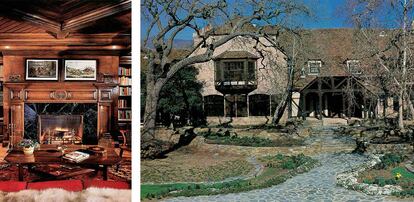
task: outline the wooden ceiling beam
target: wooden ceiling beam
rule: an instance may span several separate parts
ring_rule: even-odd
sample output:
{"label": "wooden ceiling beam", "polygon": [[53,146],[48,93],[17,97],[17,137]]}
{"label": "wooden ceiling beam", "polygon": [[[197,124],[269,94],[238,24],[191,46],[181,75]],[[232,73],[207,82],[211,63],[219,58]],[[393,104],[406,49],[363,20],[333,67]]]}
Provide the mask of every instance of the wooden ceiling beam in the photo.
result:
{"label": "wooden ceiling beam", "polygon": [[61,25],[60,23],[41,16],[29,13],[10,7],[6,4],[0,2],[0,13],[1,11],[3,15],[10,17],[12,19],[20,21],[24,21],[45,30],[46,31],[54,33],[58,33],[61,29]]}
{"label": "wooden ceiling beam", "polygon": [[70,36],[57,41],[54,37],[49,34],[45,33],[0,33],[0,46],[22,46],[26,45],[31,46],[45,46],[45,47],[57,45],[86,45],[90,46],[111,45],[127,45],[131,43],[131,34],[120,34],[116,33],[102,34],[70,34]]}
{"label": "wooden ceiling beam", "polygon": [[131,0],[123,0],[116,4],[105,6],[101,8],[97,9],[93,11],[77,17],[64,21],[62,24],[61,30],[69,32],[81,29],[89,26],[94,23],[98,20],[114,15],[118,14],[131,9]]}

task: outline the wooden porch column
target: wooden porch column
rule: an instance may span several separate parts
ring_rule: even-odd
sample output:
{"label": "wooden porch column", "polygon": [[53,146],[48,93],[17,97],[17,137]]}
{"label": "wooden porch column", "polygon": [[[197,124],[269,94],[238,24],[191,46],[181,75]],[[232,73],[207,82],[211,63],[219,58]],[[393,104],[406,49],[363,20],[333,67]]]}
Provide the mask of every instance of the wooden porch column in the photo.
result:
{"label": "wooden porch column", "polygon": [[224,105],[223,104],[224,117],[228,116],[227,115],[226,112],[226,97],[225,99],[226,95],[227,94],[223,94],[224,103],[223,101]]}
{"label": "wooden porch column", "polygon": [[365,96],[363,96],[363,104],[364,102],[363,109],[363,118],[366,119],[368,118],[367,109],[367,104]]}
{"label": "wooden porch column", "polygon": [[346,111],[345,107],[346,109],[345,102],[345,97],[343,93],[342,95],[342,112],[340,114],[340,118],[344,118],[343,117],[345,114],[345,109]]}
{"label": "wooden porch column", "polygon": [[306,94],[304,91],[300,97],[300,102],[299,104],[300,108],[299,108],[301,116],[303,120],[306,120],[306,100],[305,96],[306,98]]}
{"label": "wooden porch column", "polygon": [[323,109],[322,100],[322,84],[321,77],[318,77],[318,100],[319,100],[317,113],[318,117],[318,119],[322,119],[322,107]]}
{"label": "wooden porch column", "polygon": [[249,98],[248,94],[246,94],[247,106],[247,117],[251,116],[250,115],[249,111],[250,113],[250,111],[249,107],[250,108],[249,102]]}

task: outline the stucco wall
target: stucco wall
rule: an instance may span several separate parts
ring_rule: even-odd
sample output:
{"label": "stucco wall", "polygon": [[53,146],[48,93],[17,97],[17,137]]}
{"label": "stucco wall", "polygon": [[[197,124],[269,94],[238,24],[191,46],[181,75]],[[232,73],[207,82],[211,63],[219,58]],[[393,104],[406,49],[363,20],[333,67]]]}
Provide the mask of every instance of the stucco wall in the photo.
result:
{"label": "stucco wall", "polygon": [[[276,94],[281,93],[286,86],[287,82],[287,67],[286,56],[280,51],[274,48],[266,47],[259,44],[256,49],[253,47],[257,45],[255,40],[243,37],[236,37],[216,49],[213,54],[214,57],[226,51],[247,51],[259,57],[256,64],[257,80],[257,89],[248,94]],[[199,69],[199,73],[197,77],[199,81],[203,82],[202,96],[213,95],[223,95],[215,89],[214,80],[214,63],[212,59],[210,62],[201,63],[194,65]],[[193,53],[195,55],[205,53],[205,48],[200,48]],[[264,38],[259,38],[260,41],[267,46],[272,44]],[[216,36],[208,39],[207,41],[216,40],[221,36]],[[198,40],[195,36],[195,45]],[[261,57],[260,51],[265,56]]]}

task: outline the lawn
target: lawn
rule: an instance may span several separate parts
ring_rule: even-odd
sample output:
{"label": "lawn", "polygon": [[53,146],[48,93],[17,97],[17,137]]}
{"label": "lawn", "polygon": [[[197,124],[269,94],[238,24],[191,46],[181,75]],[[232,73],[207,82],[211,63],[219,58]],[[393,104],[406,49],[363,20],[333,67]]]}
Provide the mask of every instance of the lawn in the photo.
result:
{"label": "lawn", "polygon": [[242,192],[257,189],[269,187],[283,182],[295,175],[301,173],[306,172],[316,165],[317,161],[309,157],[303,155],[303,154],[295,156],[287,156],[280,154],[273,156],[269,156],[258,159],[265,167],[264,172],[260,175],[251,179],[235,180],[228,182],[206,184],[200,183],[177,183],[165,184],[141,185],[141,198],[160,198],[165,197],[190,196],[220,194]]}
{"label": "lawn", "polygon": [[226,179],[230,177],[241,176],[246,175],[253,170],[253,165],[246,160],[246,157],[239,155],[222,152],[217,151],[217,152],[206,150],[194,147],[184,147],[169,154],[168,158],[152,160],[141,160],[141,183],[168,183],[191,182],[201,182],[218,181]]}

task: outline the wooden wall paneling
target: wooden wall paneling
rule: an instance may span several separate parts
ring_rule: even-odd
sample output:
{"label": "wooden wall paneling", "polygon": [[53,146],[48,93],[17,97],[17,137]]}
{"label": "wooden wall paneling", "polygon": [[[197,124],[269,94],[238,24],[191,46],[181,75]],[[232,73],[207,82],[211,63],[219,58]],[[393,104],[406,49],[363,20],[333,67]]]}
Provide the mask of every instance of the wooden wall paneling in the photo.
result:
{"label": "wooden wall paneling", "polygon": [[111,132],[111,103],[98,103],[98,115],[99,113],[98,120],[98,140],[104,133],[108,133]]}
{"label": "wooden wall paneling", "polygon": [[14,126],[14,128],[15,129],[11,130],[13,135],[12,140],[14,145],[15,145],[24,138],[24,104],[23,102],[17,103],[18,102],[11,104],[11,122]]}

